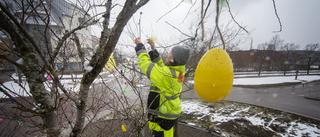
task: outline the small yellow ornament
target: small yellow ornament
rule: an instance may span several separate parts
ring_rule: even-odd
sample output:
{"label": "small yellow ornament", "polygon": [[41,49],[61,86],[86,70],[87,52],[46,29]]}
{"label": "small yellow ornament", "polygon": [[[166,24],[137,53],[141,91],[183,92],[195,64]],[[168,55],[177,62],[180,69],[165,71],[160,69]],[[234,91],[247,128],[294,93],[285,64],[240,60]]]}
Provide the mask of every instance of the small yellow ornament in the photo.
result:
{"label": "small yellow ornament", "polygon": [[155,37],[150,37],[149,40],[152,40],[150,41],[154,42],[158,39]]}
{"label": "small yellow ornament", "polygon": [[122,125],[121,128],[123,132],[126,132],[127,131],[125,125]]}

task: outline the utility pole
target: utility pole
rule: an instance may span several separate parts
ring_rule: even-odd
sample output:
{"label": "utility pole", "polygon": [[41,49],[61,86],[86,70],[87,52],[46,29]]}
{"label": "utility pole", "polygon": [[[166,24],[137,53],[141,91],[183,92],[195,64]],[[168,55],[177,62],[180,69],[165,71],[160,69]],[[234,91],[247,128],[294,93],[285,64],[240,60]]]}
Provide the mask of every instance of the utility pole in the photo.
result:
{"label": "utility pole", "polygon": [[251,59],[252,53],[250,52],[252,52],[253,38],[251,36],[251,42],[249,54],[249,65],[248,69],[250,70],[251,66]]}
{"label": "utility pole", "polygon": [[141,35],[142,37],[141,32],[141,20],[142,12],[140,12],[139,25],[139,36],[141,40]]}

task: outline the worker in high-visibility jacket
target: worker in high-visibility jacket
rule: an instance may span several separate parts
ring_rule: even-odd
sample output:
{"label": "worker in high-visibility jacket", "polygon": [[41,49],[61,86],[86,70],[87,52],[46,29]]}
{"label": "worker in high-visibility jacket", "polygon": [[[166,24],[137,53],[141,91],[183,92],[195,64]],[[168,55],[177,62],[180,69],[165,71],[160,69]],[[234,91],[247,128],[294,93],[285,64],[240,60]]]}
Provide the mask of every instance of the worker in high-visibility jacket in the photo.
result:
{"label": "worker in high-visibility jacket", "polygon": [[149,127],[152,131],[152,135],[156,137],[173,137],[173,126],[177,123],[177,119],[181,113],[181,109],[180,94],[182,89],[182,85],[185,80],[184,76],[185,72],[185,65],[189,59],[190,55],[190,49],[181,46],[177,46],[173,47],[167,58],[167,61],[164,63],[155,47],[155,45],[153,41],[149,39],[147,41],[150,46],[151,46],[151,50],[148,55],[145,48],[140,39],[136,37],[135,42],[137,44],[135,48],[138,59],[138,64],[140,68],[143,72],[151,81],[150,92],[148,96],[148,111]]}

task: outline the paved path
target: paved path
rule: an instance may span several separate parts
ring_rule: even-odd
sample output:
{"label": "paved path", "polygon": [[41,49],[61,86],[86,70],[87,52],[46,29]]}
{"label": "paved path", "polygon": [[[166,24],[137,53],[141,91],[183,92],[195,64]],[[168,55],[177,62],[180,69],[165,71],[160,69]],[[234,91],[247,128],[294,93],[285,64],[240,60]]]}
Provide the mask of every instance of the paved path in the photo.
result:
{"label": "paved path", "polygon": [[[279,87],[261,88],[251,88],[233,87],[230,93],[225,99],[226,100],[251,104],[271,108],[291,113],[296,114],[310,118],[312,118],[320,121],[320,100],[313,100],[305,98],[304,96],[319,98],[320,96],[320,82],[313,82],[306,84],[302,85],[286,86]],[[200,98],[194,89],[183,94],[181,98]]]}

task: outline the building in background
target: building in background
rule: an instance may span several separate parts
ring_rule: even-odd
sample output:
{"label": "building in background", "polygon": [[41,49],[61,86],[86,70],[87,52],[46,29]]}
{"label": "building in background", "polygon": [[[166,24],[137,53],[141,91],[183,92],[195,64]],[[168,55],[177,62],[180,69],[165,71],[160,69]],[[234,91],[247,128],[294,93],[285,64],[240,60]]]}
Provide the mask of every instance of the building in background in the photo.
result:
{"label": "building in background", "polygon": [[[263,71],[282,71],[287,70],[285,71],[296,70],[307,70],[309,64],[311,70],[320,70],[320,51],[314,51],[310,57],[309,52],[311,51],[303,50],[294,50],[288,55],[287,56],[286,51],[264,50],[241,50],[239,51],[230,51],[229,55],[232,60],[234,69],[234,71],[240,71],[238,72],[249,71],[257,71],[260,69]],[[273,64],[270,62],[273,61]],[[273,65],[273,67],[270,66]]]}
{"label": "building in background", "polygon": [[[19,0],[11,1],[13,0],[0,0],[1,3],[8,7],[11,13],[17,17],[19,22],[25,29],[29,35],[33,38],[35,42],[40,48],[45,56],[46,60],[51,60],[51,56],[60,41],[66,32],[69,32],[73,29],[84,25],[89,23],[90,15],[84,10],[80,7],[74,4],[64,0],[33,0],[29,1]],[[83,68],[83,63],[79,57],[76,45],[72,39],[67,39],[63,44],[58,55],[54,60],[55,68],[62,73],[82,72]],[[76,36],[78,36],[80,41],[81,48],[85,53],[85,59],[89,60],[88,55],[92,55],[94,46],[92,42],[91,35],[91,27],[87,27],[82,29],[75,32]],[[40,64],[44,64],[41,61]]]}

